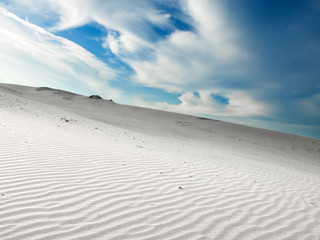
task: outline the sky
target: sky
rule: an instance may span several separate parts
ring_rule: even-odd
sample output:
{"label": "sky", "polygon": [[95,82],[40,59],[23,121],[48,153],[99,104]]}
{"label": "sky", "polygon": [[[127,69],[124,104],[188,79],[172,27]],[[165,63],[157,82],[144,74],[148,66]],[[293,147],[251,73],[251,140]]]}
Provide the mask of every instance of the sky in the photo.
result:
{"label": "sky", "polygon": [[320,139],[320,2],[316,0],[236,0],[117,0],[0,0],[0,82],[33,86],[48,86],[87,95],[98,94],[119,103],[202,116],[230,122],[306,136]]}

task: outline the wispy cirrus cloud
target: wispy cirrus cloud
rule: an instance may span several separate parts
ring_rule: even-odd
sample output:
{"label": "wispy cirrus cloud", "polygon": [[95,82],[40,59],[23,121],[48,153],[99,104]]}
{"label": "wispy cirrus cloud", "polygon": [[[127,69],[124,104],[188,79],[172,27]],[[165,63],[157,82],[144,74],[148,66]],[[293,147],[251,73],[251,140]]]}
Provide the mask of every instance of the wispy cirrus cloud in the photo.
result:
{"label": "wispy cirrus cloud", "polygon": [[[116,28],[120,34],[114,35],[111,32],[106,39],[107,46],[126,63],[133,68],[136,74],[134,80],[147,86],[160,88],[174,92],[182,92],[190,90],[197,90],[206,89],[208,86],[213,87],[224,86],[223,82],[223,78],[227,77],[231,78],[237,76],[237,79],[243,75],[248,68],[244,68],[245,63],[249,64],[250,53],[241,46],[239,34],[236,30],[232,28],[217,1],[180,1],[179,3],[183,10],[185,15],[190,17],[186,19],[186,23],[193,28],[187,31],[176,29],[164,38],[157,41],[139,41],[139,32],[134,32],[132,38],[127,38],[126,31],[123,32],[120,28]],[[136,58],[140,51],[144,51],[151,54],[145,54],[145,58]],[[150,33],[144,26],[138,26]],[[162,23],[168,24],[168,19]]]}
{"label": "wispy cirrus cloud", "polygon": [[[162,1],[103,1],[99,0],[87,1],[80,1],[46,0],[34,8],[30,0],[19,0],[14,2],[29,6],[31,13],[42,12],[41,7],[52,10],[58,18],[57,23],[49,29],[58,31],[76,27],[93,22],[99,23],[108,30],[104,46],[109,49],[122,60],[135,70],[136,74],[135,81],[154,87],[160,87],[170,91],[184,91],[189,87],[213,85],[219,81],[218,77],[227,70],[231,73],[238,74],[241,68],[234,63],[244,62],[250,55],[239,43],[238,33],[229,23],[218,1],[192,1],[188,0],[174,1],[164,1],[168,5],[180,10],[180,14],[173,15],[155,7]],[[191,28],[183,31],[173,24],[172,18],[182,18]]]}
{"label": "wispy cirrus cloud", "polygon": [[117,72],[98,59],[80,46],[66,39],[54,35],[41,28],[21,19],[4,9],[0,7],[0,32],[1,36],[0,41],[0,80],[3,82],[38,86],[41,85],[48,85],[54,87],[66,89],[73,88],[80,92],[85,93],[89,91],[101,92],[102,86],[107,86],[108,82],[116,78]]}

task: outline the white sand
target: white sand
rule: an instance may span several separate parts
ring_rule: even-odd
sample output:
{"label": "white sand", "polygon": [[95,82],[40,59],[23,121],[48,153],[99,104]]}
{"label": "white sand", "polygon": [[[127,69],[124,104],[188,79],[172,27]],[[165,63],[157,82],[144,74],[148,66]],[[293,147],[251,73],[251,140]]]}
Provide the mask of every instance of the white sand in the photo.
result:
{"label": "white sand", "polygon": [[313,139],[177,114],[120,105],[104,100],[95,100],[62,92],[45,90],[39,91],[33,88],[11,85],[0,84],[0,239],[185,239],[320,239],[320,140]]}

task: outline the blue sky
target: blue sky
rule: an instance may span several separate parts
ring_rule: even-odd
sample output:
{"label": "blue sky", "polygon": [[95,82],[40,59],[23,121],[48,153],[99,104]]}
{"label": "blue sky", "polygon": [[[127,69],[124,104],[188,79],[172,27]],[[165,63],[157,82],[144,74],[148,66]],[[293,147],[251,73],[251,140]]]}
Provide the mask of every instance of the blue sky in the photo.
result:
{"label": "blue sky", "polygon": [[320,2],[315,0],[298,1],[294,0],[262,0],[258,1],[246,0],[233,1],[191,0],[93,0],[89,1],[81,0],[1,0],[0,8],[0,81],[4,82],[36,86],[50,86],[88,95],[97,94],[121,103],[210,117],[221,120],[312,137],[320,139],[320,24]]}

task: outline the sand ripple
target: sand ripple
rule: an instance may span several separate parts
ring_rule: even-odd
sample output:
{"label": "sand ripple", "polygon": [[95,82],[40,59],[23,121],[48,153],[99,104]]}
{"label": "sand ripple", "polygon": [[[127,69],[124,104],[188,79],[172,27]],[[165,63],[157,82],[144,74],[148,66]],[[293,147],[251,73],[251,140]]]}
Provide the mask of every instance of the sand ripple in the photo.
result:
{"label": "sand ripple", "polygon": [[[46,123],[36,114],[24,115],[23,119],[9,122],[17,113],[13,111],[1,111],[6,115],[1,115],[0,164],[0,239],[126,239],[296,239],[320,239],[320,180],[316,158],[291,160],[282,155],[278,159],[274,155],[265,155],[266,161],[262,161],[263,155],[254,156],[252,149],[247,153],[232,149],[212,147],[183,139],[165,138],[156,138],[112,127],[74,115],[66,116],[78,120],[72,123],[61,123],[59,110],[52,109],[43,116],[47,119]],[[294,163],[304,160],[304,167],[297,167]],[[28,121],[28,126],[23,126],[24,121]],[[40,105],[39,111],[44,112]]]}

